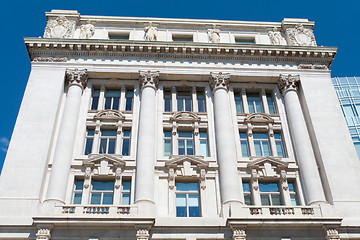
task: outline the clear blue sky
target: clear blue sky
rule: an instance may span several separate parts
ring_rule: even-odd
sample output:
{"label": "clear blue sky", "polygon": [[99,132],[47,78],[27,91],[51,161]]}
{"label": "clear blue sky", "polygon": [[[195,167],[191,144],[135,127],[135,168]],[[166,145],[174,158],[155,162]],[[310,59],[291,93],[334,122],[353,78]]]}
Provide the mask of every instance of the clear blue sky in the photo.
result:
{"label": "clear blue sky", "polygon": [[44,13],[53,9],[77,10],[80,14],[90,15],[156,17],[234,20],[253,21],[276,21],[281,22],[283,18],[306,18],[315,22],[314,32],[318,45],[339,47],[338,52],[331,68],[333,77],[338,76],[360,76],[359,60],[355,57],[360,53],[360,48],[356,45],[360,44],[360,3],[356,0],[345,0],[341,1],[331,0],[304,0],[300,1],[278,0],[229,0],[177,0],[160,1],[154,0],[123,0],[111,1],[107,0],[97,1],[90,0],[86,1],[80,0],[39,1],[39,0],[26,1],[12,0],[5,3],[1,15],[1,37],[2,55],[1,84],[0,105],[1,109],[0,128],[0,169],[5,158],[7,144],[10,139],[30,71],[30,62],[23,41],[23,37],[35,37],[42,36],[46,22]]}

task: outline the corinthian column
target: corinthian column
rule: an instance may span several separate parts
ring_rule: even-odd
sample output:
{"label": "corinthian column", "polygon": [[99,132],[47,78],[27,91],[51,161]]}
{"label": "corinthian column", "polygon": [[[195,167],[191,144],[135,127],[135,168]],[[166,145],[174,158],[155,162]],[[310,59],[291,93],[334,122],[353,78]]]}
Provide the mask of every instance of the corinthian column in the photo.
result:
{"label": "corinthian column", "polygon": [[299,75],[294,76],[290,75],[280,75],[279,87],[284,97],[285,102],[285,106],[294,147],[299,165],[308,203],[308,205],[313,205],[323,203],[327,203],[324,193],[319,173],[310,138],[298,96],[297,90],[298,90],[300,79]]}
{"label": "corinthian column", "polygon": [[144,215],[152,215],[155,213],[154,194],[154,178],[155,154],[155,140],[156,118],[155,103],[156,105],[156,91],[158,83],[159,72],[144,71],[140,71],[141,98],[140,107],[137,150],[136,169],[135,196],[135,202],[138,206],[138,213]]}
{"label": "corinthian column", "polygon": [[82,70],[74,69],[75,70],[66,69],[66,80],[68,84],[68,88],[65,107],[62,118],[56,147],[52,166],[46,201],[52,201],[61,203],[65,203],[65,198],[67,185],[70,169],[72,158],[77,125],[82,93],[87,81],[87,69]]}
{"label": "corinthian column", "polygon": [[231,117],[230,105],[228,93],[228,80],[231,76],[229,74],[225,74],[221,73],[211,73],[211,77],[210,84],[213,90],[214,98],[214,108],[215,126],[217,157],[220,173],[220,187],[222,202],[223,205],[227,205],[242,204],[241,189],[242,187],[237,168],[237,159],[233,127],[233,123]]}

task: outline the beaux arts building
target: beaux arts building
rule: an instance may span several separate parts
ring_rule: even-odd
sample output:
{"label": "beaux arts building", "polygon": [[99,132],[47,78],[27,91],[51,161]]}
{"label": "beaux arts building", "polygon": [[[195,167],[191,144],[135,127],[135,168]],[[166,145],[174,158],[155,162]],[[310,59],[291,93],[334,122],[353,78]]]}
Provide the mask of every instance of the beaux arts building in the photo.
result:
{"label": "beaux arts building", "polygon": [[257,22],[90,16],[81,15],[76,11],[54,10],[46,14],[47,24],[42,38],[24,38],[32,68],[2,173],[0,185],[0,238],[7,239],[250,239],[360,239],[360,164],[333,87],[329,68],[336,54],[336,48],[317,46],[313,31],[314,22],[303,19],[285,19],[281,22]]}

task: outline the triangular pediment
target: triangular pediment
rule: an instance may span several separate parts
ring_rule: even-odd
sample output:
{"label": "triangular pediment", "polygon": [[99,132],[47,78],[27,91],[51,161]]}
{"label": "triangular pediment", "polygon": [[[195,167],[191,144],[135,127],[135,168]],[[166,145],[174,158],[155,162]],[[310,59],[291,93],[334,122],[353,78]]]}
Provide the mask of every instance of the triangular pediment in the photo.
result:
{"label": "triangular pediment", "polygon": [[175,156],[173,155],[169,161],[164,165],[169,166],[174,166],[183,165],[184,162],[189,162],[192,164],[190,165],[195,165],[199,166],[204,167],[208,166],[208,162],[207,162],[203,160],[203,156],[184,155],[179,155]]}
{"label": "triangular pediment", "polygon": [[176,112],[178,113],[174,113],[174,115],[169,119],[176,122],[196,122],[200,121],[200,119],[196,114],[189,112]]}
{"label": "triangular pediment", "polygon": [[116,121],[125,119],[125,117],[120,111],[116,110],[100,110],[94,117],[94,119],[107,120]]}
{"label": "triangular pediment", "polygon": [[273,123],[274,121],[269,114],[263,113],[254,113],[247,115],[245,119],[244,120],[245,122],[256,123]]}
{"label": "triangular pediment", "polygon": [[273,166],[279,167],[282,168],[286,168],[288,165],[288,163],[281,160],[277,157],[272,157],[268,156],[266,157],[262,157],[256,158],[252,160],[248,163],[248,167],[251,168],[257,167],[264,166],[264,164],[269,163]]}
{"label": "triangular pediment", "polygon": [[108,162],[109,165],[118,166],[125,166],[126,162],[122,160],[121,159],[121,158],[109,155],[103,154],[99,155],[92,156],[88,159],[84,160],[84,165],[101,165],[101,162],[105,161]]}

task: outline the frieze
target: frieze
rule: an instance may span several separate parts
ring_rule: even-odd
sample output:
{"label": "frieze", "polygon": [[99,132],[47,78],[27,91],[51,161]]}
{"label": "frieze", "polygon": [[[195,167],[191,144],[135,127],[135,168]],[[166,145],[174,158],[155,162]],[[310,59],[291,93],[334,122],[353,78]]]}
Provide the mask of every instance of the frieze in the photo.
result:
{"label": "frieze", "polygon": [[69,60],[65,57],[61,58],[51,57],[35,57],[33,60],[33,62],[66,62]]}
{"label": "frieze", "polygon": [[329,68],[325,65],[321,65],[307,64],[299,64],[298,67],[298,69],[321,69],[326,70]]}

